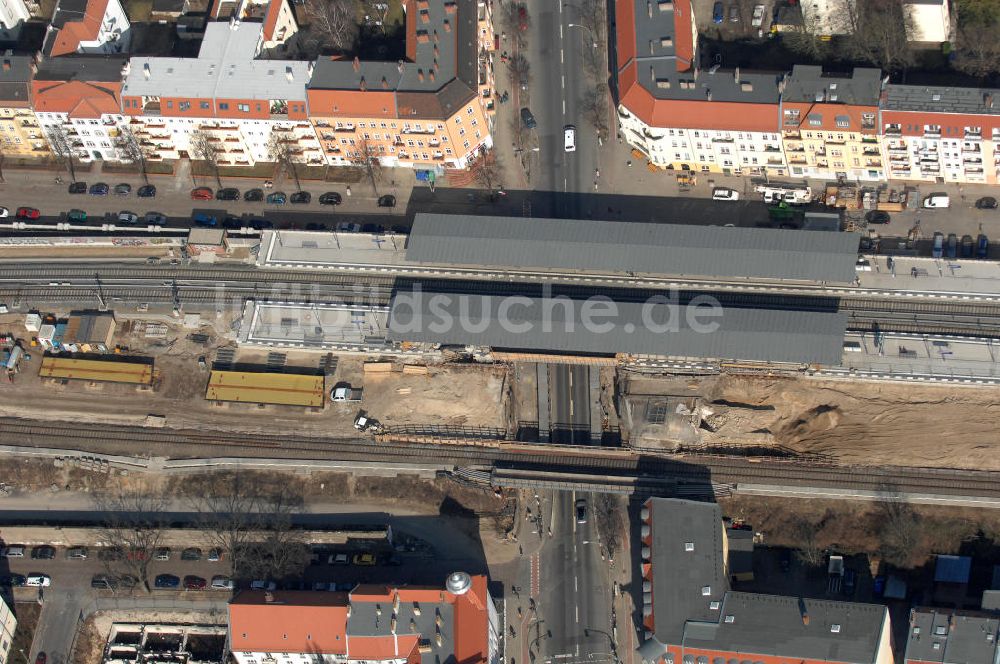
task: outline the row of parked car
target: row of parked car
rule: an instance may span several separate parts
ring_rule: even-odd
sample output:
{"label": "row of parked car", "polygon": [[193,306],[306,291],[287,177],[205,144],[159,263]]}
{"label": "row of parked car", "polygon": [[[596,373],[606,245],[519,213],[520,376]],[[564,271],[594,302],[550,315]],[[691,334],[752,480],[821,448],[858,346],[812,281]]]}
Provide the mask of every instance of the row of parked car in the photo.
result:
{"label": "row of parked car", "polygon": [[975,240],[969,235],[963,235],[960,240],[956,234],[952,233],[946,236],[940,232],[935,232],[933,237],[932,250],[932,257],[953,259],[958,258],[974,258],[983,259],[987,258],[989,251],[989,242],[987,236],[980,233]]}
{"label": "row of parked car", "polygon": [[[206,201],[210,200],[227,201],[237,201],[241,199],[245,202],[263,202],[273,205],[283,205],[287,203],[302,205],[310,204],[312,200],[311,192],[301,191],[295,192],[290,195],[280,191],[268,193],[259,188],[250,189],[241,194],[240,190],[235,188],[224,188],[214,191],[208,187],[198,187],[191,190],[190,195],[192,200]],[[332,191],[321,194],[318,198],[319,205],[336,206],[342,203],[342,194]],[[389,208],[396,207],[396,198],[389,194],[378,197],[378,207]]]}

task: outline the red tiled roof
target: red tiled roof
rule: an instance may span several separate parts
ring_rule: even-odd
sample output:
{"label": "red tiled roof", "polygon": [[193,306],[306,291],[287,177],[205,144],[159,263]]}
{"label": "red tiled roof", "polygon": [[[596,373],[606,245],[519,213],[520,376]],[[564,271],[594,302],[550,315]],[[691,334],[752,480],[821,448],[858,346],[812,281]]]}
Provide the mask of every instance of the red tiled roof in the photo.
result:
{"label": "red tiled roof", "polygon": [[352,636],[348,637],[348,657],[353,660],[384,660],[410,656],[417,648],[419,636],[415,634],[398,634],[394,636],[390,635],[367,637]]}
{"label": "red tiled roof", "polygon": [[89,0],[84,16],[80,21],[67,21],[58,32],[53,43],[50,54],[52,56],[61,56],[76,53],[81,42],[96,40],[110,0]]}
{"label": "red tiled roof", "polygon": [[454,607],[455,615],[454,656],[459,663],[488,662],[488,626],[489,616],[486,604],[488,598],[486,577],[482,575],[472,576],[472,585],[468,592],[456,598]]}
{"label": "red tiled roof", "polygon": [[674,10],[674,46],[676,57],[677,72],[689,71],[693,63],[695,49],[693,12],[690,0],[673,0]]}
{"label": "red tiled roof", "polygon": [[291,591],[269,593],[275,601],[267,602],[263,591],[249,591],[239,594],[229,605],[231,650],[249,652],[300,652],[346,655],[347,594],[343,593]]}
{"label": "red tiled roof", "polygon": [[266,12],[263,23],[262,32],[263,40],[270,41],[273,37],[275,29],[281,9],[285,0],[270,0]]}
{"label": "red tiled roof", "polygon": [[994,129],[1000,129],[1000,117],[984,115],[928,112],[896,110],[882,110],[881,115],[882,125],[891,124],[900,124],[902,136],[923,136],[925,125],[936,125],[941,127],[943,138],[948,136],[948,127],[953,130],[950,136],[957,139],[963,137],[965,127],[980,127],[985,136],[991,134]]}
{"label": "red tiled roof", "polygon": [[113,114],[120,113],[120,84],[108,83],[91,83],[80,81],[57,82],[36,80],[32,82],[34,109],[39,112],[48,112],[65,113],[74,118],[100,118],[102,114]]}

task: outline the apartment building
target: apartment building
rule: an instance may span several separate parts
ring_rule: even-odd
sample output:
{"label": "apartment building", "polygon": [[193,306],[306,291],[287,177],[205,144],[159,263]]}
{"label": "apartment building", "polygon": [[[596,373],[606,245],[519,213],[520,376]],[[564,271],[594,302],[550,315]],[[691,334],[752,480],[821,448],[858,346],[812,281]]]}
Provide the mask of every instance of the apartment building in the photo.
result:
{"label": "apartment building", "polygon": [[455,573],[449,576],[444,587],[435,587],[358,585],[351,592],[253,591],[239,593],[229,605],[229,646],[237,664],[259,664],[276,661],[286,664],[310,664],[317,661],[414,663],[457,662],[464,664],[499,664],[499,619],[484,576]]}
{"label": "apartment building", "polygon": [[0,58],[0,140],[4,154],[11,156],[44,156],[49,153],[48,144],[36,117],[31,101],[31,82],[35,67],[34,59],[29,56],[20,56],[7,53]]}
{"label": "apartment building", "polygon": [[51,147],[54,135],[64,139],[82,161],[117,159],[118,153],[114,143],[123,119],[121,112],[122,73],[127,61],[124,56],[93,56],[78,55],[44,60],[38,67],[31,83],[33,105],[38,122]]}
{"label": "apartment building", "polygon": [[654,498],[647,501],[641,511],[642,609],[644,636],[638,652],[644,664],[705,664],[729,661],[750,661],[774,664],[792,661],[808,664],[893,664],[889,613],[885,606],[730,591],[729,543],[718,504]]}
{"label": "apartment building", "polygon": [[239,21],[259,21],[262,25],[262,52],[267,57],[280,58],[295,48],[299,30],[294,14],[288,0],[213,0],[209,12],[211,18],[215,20],[226,21],[235,19]]}
{"label": "apartment building", "polygon": [[820,66],[796,65],[785,81],[781,101],[781,122],[783,147],[791,175],[812,178],[859,180],[884,180],[885,174],[879,144],[877,116],[881,87],[881,71],[876,69],[857,68],[849,75],[825,74]]}
{"label": "apartment building", "polygon": [[0,39],[7,41],[12,41],[16,40],[20,32],[20,28],[31,16],[32,10],[37,10],[37,4],[33,1],[29,3],[24,0],[0,0]]}
{"label": "apartment building", "polygon": [[306,86],[312,74],[314,64],[305,61],[257,59],[263,50],[265,24],[234,20],[207,23],[205,36],[197,58],[138,57],[130,59],[122,88],[122,111],[129,119],[129,127],[148,151],[150,160],[189,158],[201,159],[192,149],[192,138],[200,133],[216,146],[217,162],[224,166],[250,166],[260,161],[274,161],[268,148],[273,136],[291,145],[298,162],[305,164],[324,163],[324,156],[309,118],[306,96]]}
{"label": "apartment building", "polygon": [[996,614],[961,612],[950,609],[928,608],[915,608],[911,610],[903,664],[995,664],[1000,656],[997,643],[1000,638],[1000,618]]}
{"label": "apartment building", "polygon": [[995,153],[995,146],[1000,144],[1000,90],[973,88],[935,87],[888,84],[882,94],[881,131],[883,157],[888,168],[887,178],[934,182],[997,183],[1000,176],[1000,156]]}
{"label": "apartment building", "polygon": [[627,0],[616,4],[620,99],[618,114],[622,134],[629,144],[643,152],[652,164],[667,169],[734,174],[785,174],[778,120],[779,87],[780,75],[717,69],[702,71],[694,65],[696,37],[690,0],[667,0],[655,3],[644,0]]}
{"label": "apartment building", "polygon": [[120,0],[59,0],[44,39],[42,51],[45,56],[57,57],[73,54],[117,54],[127,52],[131,38],[129,21]]}
{"label": "apartment building", "polygon": [[0,598],[0,664],[5,664],[9,661],[10,650],[17,625],[17,620],[10,607],[4,598]]}
{"label": "apartment building", "polygon": [[406,60],[387,62],[319,58],[307,89],[309,113],[329,165],[348,165],[367,154],[377,156],[384,166],[429,169],[464,169],[483,151],[492,148],[492,128],[496,99],[490,51],[494,48],[490,4],[474,0],[406,0]]}

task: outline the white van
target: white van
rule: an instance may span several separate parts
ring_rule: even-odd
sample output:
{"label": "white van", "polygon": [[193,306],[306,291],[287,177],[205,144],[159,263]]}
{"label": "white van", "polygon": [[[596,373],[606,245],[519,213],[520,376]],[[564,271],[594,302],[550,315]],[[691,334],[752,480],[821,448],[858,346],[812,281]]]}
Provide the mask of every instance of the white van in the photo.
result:
{"label": "white van", "polygon": [[25,547],[21,545],[13,545],[0,549],[0,557],[7,558],[23,558],[25,554]]}
{"label": "white van", "polygon": [[51,583],[50,577],[47,575],[37,573],[28,575],[25,582],[25,585],[31,587],[48,587]]}
{"label": "white van", "polygon": [[944,193],[933,193],[924,198],[922,205],[923,208],[932,209],[945,209],[950,207],[950,199],[948,195]]}

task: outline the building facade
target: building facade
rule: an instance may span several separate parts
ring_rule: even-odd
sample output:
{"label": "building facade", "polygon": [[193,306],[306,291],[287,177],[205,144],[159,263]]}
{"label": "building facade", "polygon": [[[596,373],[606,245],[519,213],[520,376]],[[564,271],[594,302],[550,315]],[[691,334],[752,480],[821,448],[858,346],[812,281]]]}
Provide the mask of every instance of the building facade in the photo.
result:
{"label": "building facade", "polygon": [[1000,142],[1000,90],[972,88],[936,87],[888,84],[882,95],[881,127],[883,157],[888,168],[887,178],[936,182],[981,183],[996,184],[1000,175],[1000,161],[994,147]]}
{"label": "building facade", "polygon": [[0,39],[7,41],[15,41],[20,32],[20,28],[31,16],[32,9],[36,9],[37,5],[32,1],[30,8],[26,0],[0,0]]}
{"label": "building facade", "polygon": [[229,605],[229,645],[237,664],[259,664],[270,661],[281,661],[287,664],[311,664],[317,662],[382,662],[395,664],[449,662],[468,664],[499,664],[499,618],[486,586],[486,577],[456,573],[449,576],[446,585],[440,588],[410,586],[395,588],[372,585],[359,585],[349,592],[251,591],[238,594]]}
{"label": "building facade", "polygon": [[17,620],[10,607],[4,599],[0,597],[0,664],[6,664],[10,658],[10,651],[17,625]]}
{"label": "building facade", "polygon": [[0,140],[5,155],[24,157],[41,157],[49,154],[48,143],[32,107],[31,92],[31,83],[35,70],[34,58],[27,56],[4,55],[0,60]]}

